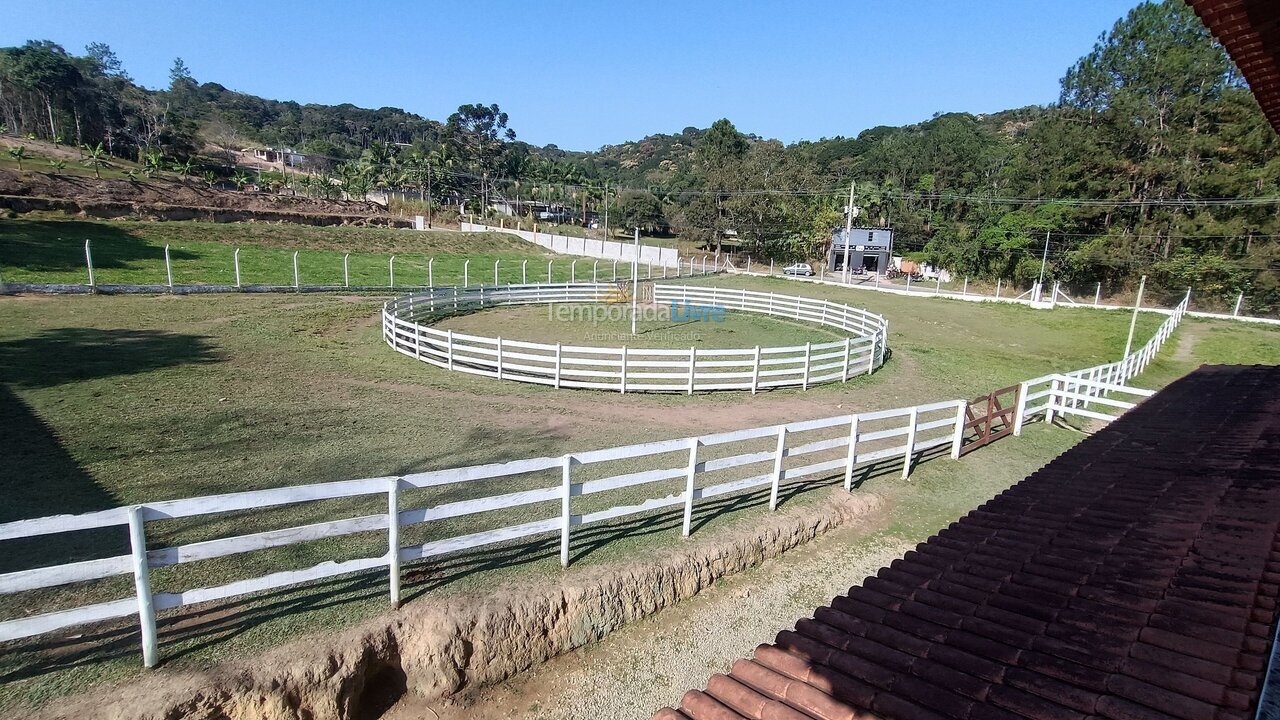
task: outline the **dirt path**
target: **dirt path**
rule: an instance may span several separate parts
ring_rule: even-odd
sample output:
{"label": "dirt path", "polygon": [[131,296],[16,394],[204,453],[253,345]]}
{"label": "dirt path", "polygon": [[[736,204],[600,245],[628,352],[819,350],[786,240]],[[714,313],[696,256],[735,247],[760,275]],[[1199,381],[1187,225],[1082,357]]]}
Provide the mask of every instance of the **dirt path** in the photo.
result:
{"label": "dirt path", "polygon": [[1179,328],[1177,344],[1172,357],[1173,361],[1190,363],[1194,361],[1194,349],[1199,340],[1209,328],[1200,322],[1185,323]]}
{"label": "dirt path", "polygon": [[468,700],[446,708],[407,697],[383,716],[383,720],[417,720],[424,717],[445,720],[497,720],[504,717],[531,720],[617,720],[648,717],[660,707],[677,703],[686,690],[704,686],[710,674],[726,671],[735,659],[749,656],[758,644],[772,641],[777,633],[903,554],[913,544],[896,538],[877,535],[868,537],[866,528],[854,526],[837,529],[800,548],[726,580],[692,599],[621,630],[594,645],[552,660],[509,682],[480,690]]}

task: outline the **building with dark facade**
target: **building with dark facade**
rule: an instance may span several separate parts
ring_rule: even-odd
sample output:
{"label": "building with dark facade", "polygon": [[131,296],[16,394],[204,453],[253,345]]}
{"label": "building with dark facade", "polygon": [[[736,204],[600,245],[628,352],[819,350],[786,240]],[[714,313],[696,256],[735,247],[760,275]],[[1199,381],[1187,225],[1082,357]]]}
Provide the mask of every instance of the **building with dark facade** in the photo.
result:
{"label": "building with dark facade", "polygon": [[831,248],[827,261],[829,272],[842,272],[844,268],[845,249],[848,245],[848,263],[851,268],[863,268],[868,272],[881,273],[890,267],[890,259],[892,254],[893,234],[892,229],[874,228],[853,228],[848,230],[842,229],[833,230]]}

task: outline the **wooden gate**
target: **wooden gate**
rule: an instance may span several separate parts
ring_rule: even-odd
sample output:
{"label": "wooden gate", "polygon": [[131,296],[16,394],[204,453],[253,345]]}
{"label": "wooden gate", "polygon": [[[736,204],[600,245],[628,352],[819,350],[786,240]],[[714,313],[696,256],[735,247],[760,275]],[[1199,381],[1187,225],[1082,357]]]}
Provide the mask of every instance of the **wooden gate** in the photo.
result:
{"label": "wooden gate", "polygon": [[1015,385],[997,390],[987,395],[976,398],[970,402],[966,410],[965,439],[961,449],[962,455],[1012,433],[1018,402],[1020,385]]}

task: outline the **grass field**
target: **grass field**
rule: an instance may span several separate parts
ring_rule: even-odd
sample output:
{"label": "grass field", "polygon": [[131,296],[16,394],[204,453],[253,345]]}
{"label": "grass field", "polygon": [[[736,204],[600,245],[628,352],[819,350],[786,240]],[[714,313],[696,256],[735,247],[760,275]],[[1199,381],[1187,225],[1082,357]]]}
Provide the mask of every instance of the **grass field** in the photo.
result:
{"label": "grass field", "polygon": [[[521,281],[521,264],[527,260],[529,282],[545,281],[550,259],[555,282],[569,280],[572,258],[557,257],[512,236],[496,233],[417,232],[382,228],[332,227],[241,223],[33,220],[0,220],[0,281],[19,283],[87,283],[83,241],[90,240],[97,284],[165,284],[164,246],[169,245],[175,284],[234,284],[234,251],[239,247],[242,284],[293,285],[293,251],[299,251],[299,274],[302,285],[340,285],[344,282],[343,257],[349,253],[350,279],[352,286],[386,286],[390,281],[389,259],[393,254],[396,286],[427,285],[429,259],[435,258],[433,273],[436,284],[462,283],[465,259],[470,259],[469,280],[472,284],[493,284],[495,261],[499,261],[499,279],[504,283]],[[589,278],[591,261],[578,260],[578,279]],[[612,271],[611,263],[601,262],[600,272]]]}
{"label": "grass field", "polygon": [[[1049,372],[1079,368],[1119,358],[1128,327],[1128,315],[1084,310],[1034,311],[1024,307],[893,296],[767,279],[719,277],[696,282],[842,300],[888,317],[892,355],[881,372],[843,384],[749,395],[659,396],[566,391],[450,373],[398,355],[381,343],[377,296],[0,297],[0,411],[3,417],[0,521],[202,494],[393,474],[542,455],[971,396]],[[161,637],[171,666],[206,666],[316,629],[345,626],[384,609],[382,577],[373,574],[226,604],[166,624]],[[424,253],[460,253],[483,241],[472,236],[335,229],[116,223],[27,224],[0,223],[0,248],[27,241],[56,255],[42,262],[6,250],[5,271],[55,264],[71,254],[49,246],[63,227],[125,232],[142,249],[180,237],[194,245],[202,230],[257,251],[287,252],[271,242],[299,243],[340,258],[340,248],[412,253],[412,242]],[[137,672],[136,638],[126,624],[89,639],[15,644],[0,659],[0,707],[27,705]],[[1203,362],[1280,362],[1280,333],[1265,328],[1188,320],[1138,385],[1165,384]],[[376,553],[380,534],[306,544],[156,572],[158,590],[210,585],[271,571]],[[513,578],[558,572],[553,540],[443,561],[412,573],[408,595],[473,591]],[[351,515],[364,507],[357,501],[328,501],[298,508],[153,525],[156,546]],[[933,461],[919,471],[933,483],[968,483],[992,462],[1030,470],[1072,442],[1069,431],[1038,428],[1020,440],[998,443],[959,462]],[[678,542],[678,522],[642,519],[586,534],[571,572]],[[966,493],[931,505],[918,488],[887,475],[868,483],[868,490],[905,494],[920,515],[890,518],[905,533],[926,532],[973,506]],[[8,546],[0,571],[58,561],[70,553],[117,551],[124,538],[104,536]],[[128,592],[128,580],[42,594],[35,603],[0,605],[4,618],[65,605],[73,600]],[[704,533],[722,532],[763,509],[750,502],[706,510]],[[1137,334],[1144,342],[1163,317],[1144,314]],[[454,533],[468,526],[451,522],[416,533]],[[132,265],[154,257],[121,258],[120,273],[142,271]],[[485,246],[497,256],[526,246]],[[796,495],[792,503],[816,502],[817,493]]]}

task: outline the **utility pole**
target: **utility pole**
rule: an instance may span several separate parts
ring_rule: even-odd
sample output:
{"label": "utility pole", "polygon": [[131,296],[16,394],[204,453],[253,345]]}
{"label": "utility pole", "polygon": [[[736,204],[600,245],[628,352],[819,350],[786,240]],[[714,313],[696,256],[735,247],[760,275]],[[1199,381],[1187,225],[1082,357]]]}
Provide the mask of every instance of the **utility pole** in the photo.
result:
{"label": "utility pole", "polygon": [[604,187],[604,234],[606,241],[609,237],[609,205],[608,184],[606,180]]}
{"label": "utility pole", "polygon": [[848,206],[846,216],[846,231],[844,237],[843,273],[845,285],[849,283],[850,279],[849,265],[852,222],[854,214],[854,195],[855,183],[851,182]]}
{"label": "utility pole", "polygon": [[638,266],[640,229],[636,226],[634,233],[632,280],[632,326],[631,330],[634,337],[637,333],[638,285]]}
{"label": "utility pole", "polygon": [[1038,286],[1042,287],[1043,283],[1047,260],[1047,256],[1049,248],[1050,231],[1046,229],[1046,236],[1039,277]]}
{"label": "utility pole", "polygon": [[431,182],[431,167],[429,163],[427,165],[427,195],[426,199],[427,215],[427,224],[428,228],[432,228],[432,216],[431,197],[432,193]]}
{"label": "utility pole", "polygon": [[1145,287],[1145,282],[1148,276],[1144,275],[1141,278],[1127,339],[1124,354],[1121,358],[1127,358],[1131,351],[1139,309],[1141,305]]}

